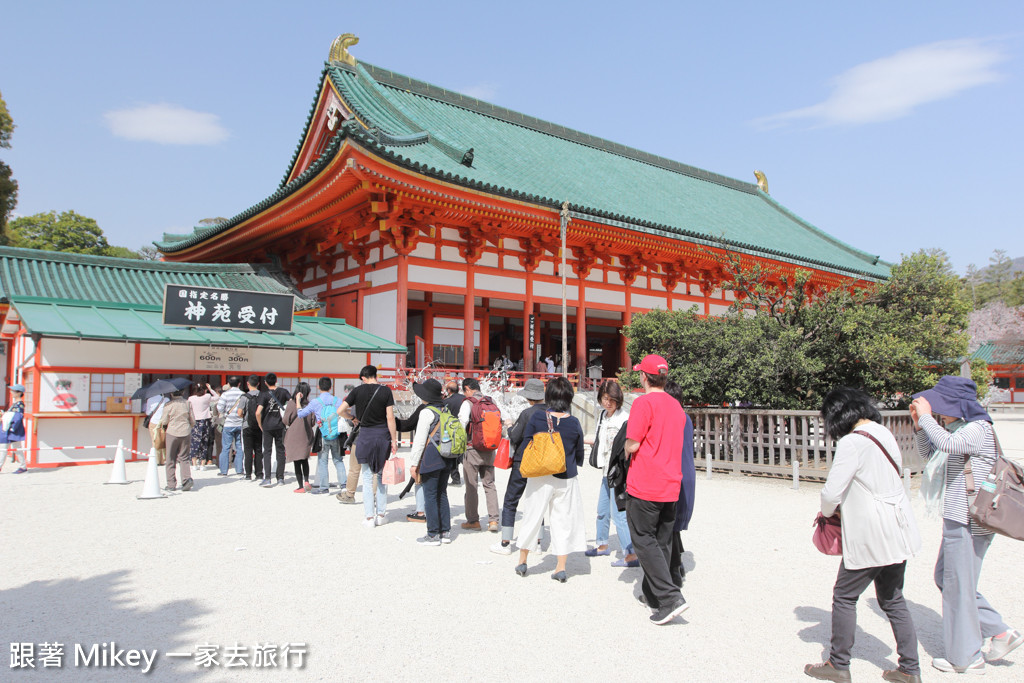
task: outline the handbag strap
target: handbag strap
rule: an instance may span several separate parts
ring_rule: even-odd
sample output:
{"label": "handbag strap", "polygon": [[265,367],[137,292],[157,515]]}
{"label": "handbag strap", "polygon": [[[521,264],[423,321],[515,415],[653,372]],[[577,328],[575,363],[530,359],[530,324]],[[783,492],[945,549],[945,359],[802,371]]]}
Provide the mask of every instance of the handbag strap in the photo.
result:
{"label": "handbag strap", "polygon": [[899,468],[892,457],[882,444],[871,434],[862,430],[855,430],[853,433],[869,438],[873,442],[881,449],[896,472],[898,476],[902,476]]}
{"label": "handbag strap", "polygon": [[[977,490],[973,475],[973,458],[968,454],[964,460],[964,466],[963,470],[965,479],[965,487],[968,498],[976,494]],[[991,429],[992,435],[996,449],[997,456],[997,460],[1004,457],[1003,451],[993,426]]]}

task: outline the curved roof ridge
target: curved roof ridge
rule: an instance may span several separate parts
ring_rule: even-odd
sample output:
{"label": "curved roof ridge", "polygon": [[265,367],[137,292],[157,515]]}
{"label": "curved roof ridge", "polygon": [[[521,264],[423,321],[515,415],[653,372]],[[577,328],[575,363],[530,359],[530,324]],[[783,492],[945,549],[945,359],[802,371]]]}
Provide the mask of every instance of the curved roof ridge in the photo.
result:
{"label": "curved roof ridge", "polygon": [[[695,178],[752,194],[757,192],[757,185],[706,170],[618,143],[496,105],[364,62],[358,64],[379,83],[398,88],[454,106],[568,141],[576,143]],[[341,63],[336,63],[331,66],[355,72],[354,67]]]}
{"label": "curved roof ridge", "polygon": [[882,260],[880,255],[874,254],[858,249],[847,243],[822,230],[772,198],[771,196],[763,192],[757,193],[771,206],[792,220],[798,223],[806,229],[812,231],[822,238],[856,257],[866,261],[873,265],[882,264],[888,266],[893,265]]}

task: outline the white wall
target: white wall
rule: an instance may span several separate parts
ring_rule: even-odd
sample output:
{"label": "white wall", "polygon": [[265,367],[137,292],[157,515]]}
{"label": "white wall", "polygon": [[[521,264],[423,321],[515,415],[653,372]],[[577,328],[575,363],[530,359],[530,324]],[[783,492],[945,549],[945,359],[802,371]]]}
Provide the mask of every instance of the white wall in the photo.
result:
{"label": "white wall", "polygon": [[[367,295],[363,298],[363,316],[364,324],[362,329],[385,339],[395,341],[397,336],[397,291],[388,291]],[[399,358],[396,354],[382,354],[376,353],[371,355],[370,364],[387,367],[397,367]],[[402,339],[400,343],[405,343]]]}
{"label": "white wall", "polygon": [[394,283],[397,282],[397,266],[391,266],[371,271],[367,273],[367,279],[375,286]]}
{"label": "white wall", "polygon": [[[123,440],[126,448],[131,448],[131,431],[133,423],[133,417],[106,418],[45,418],[35,420],[40,448],[59,446],[82,446],[115,445],[119,439]],[[38,460],[39,464],[66,463],[102,460],[113,460],[116,453],[115,449],[82,449],[62,451],[38,451]],[[147,435],[144,448],[141,438],[139,451],[148,451],[150,441]],[[130,453],[125,453],[126,460],[132,457]]]}
{"label": "white wall", "polygon": [[42,362],[45,366],[103,367],[124,368],[134,366],[134,343],[46,338],[41,345]]}
{"label": "white wall", "polygon": [[477,273],[474,277],[474,285],[475,289],[480,289],[515,294],[525,295],[526,291],[525,280],[516,278]]}
{"label": "white wall", "polygon": [[466,273],[460,270],[436,268],[416,265],[409,265],[408,270],[408,275],[410,283],[418,283],[428,285],[439,285],[466,288]]}
{"label": "white wall", "polygon": [[328,374],[358,374],[359,370],[366,364],[366,354],[354,352],[308,351],[303,351],[303,373],[323,375]]}
{"label": "white wall", "polygon": [[[140,355],[140,367],[146,369],[160,369],[190,371],[194,369],[195,363],[195,352],[193,346],[142,344]],[[130,366],[131,362],[124,365]]]}

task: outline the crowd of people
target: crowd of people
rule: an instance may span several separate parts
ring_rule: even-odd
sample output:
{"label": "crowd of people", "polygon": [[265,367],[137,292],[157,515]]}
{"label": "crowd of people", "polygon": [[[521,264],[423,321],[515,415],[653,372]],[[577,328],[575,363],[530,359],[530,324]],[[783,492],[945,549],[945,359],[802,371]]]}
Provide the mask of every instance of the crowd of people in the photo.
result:
{"label": "crowd of people", "polygon": [[[426,524],[420,545],[439,546],[453,542],[448,486],[465,484],[462,530],[501,533],[489,550],[504,556],[518,550],[515,574],[530,574],[530,553],[538,550],[545,524],[556,565],[551,578],[564,584],[569,578],[566,559],[572,552],[595,558],[613,555],[608,536],[614,523],[622,555],[611,566],[642,568],[641,602],[651,610],[651,622],[664,625],[685,610],[681,535],[693,514],[695,487],[693,425],[684,409],[681,388],[668,379],[668,364],[661,356],[648,355],[635,367],[644,389],[627,411],[621,386],[609,379],[599,387],[596,429],[588,435],[570,411],[575,390],[565,377],[530,378],[518,394],[530,405],[498,428],[508,439],[508,479],[500,508],[495,476],[497,444],[484,434],[494,426],[483,416],[497,410],[473,377],[442,384],[433,378],[412,385],[420,404],[408,418],[396,418],[393,390],[379,382],[372,364],[360,370],[360,384],[341,398],[332,394],[333,380],[321,377],[316,397],[304,381],[291,392],[280,386],[274,373],[231,379],[221,393],[202,383],[147,402],[147,421],[166,468],[167,490],[192,490],[191,467],[217,461],[220,476],[227,476],[233,460],[236,475],[265,487],[284,484],[286,463],[292,462],[298,493],[328,494],[333,461],[340,503],[355,505],[357,485],[362,482],[363,523],[368,529],[385,524],[388,492],[383,470],[398,450],[400,432],[412,433],[408,489],[415,489],[416,508],[406,519]],[[849,681],[858,597],[872,584],[881,610],[891,623],[897,645],[898,668],[882,673],[885,681],[921,681],[917,634],[902,590],[907,564],[921,549],[921,538],[901,476],[904,461],[895,437],[882,423],[876,403],[861,390],[839,386],[824,399],[821,412],[827,437],[836,441],[835,455],[819,500],[822,517],[839,519],[842,557],[833,590],[831,643],[826,661],[805,666],[804,673],[820,680]],[[933,579],[941,594],[943,655],[931,661],[940,672],[984,674],[986,662],[1001,660],[1024,642],[977,589],[983,561],[995,535],[970,518],[968,476],[983,482],[996,462],[997,446],[991,418],[977,400],[977,386],[967,378],[945,376],[931,389],[915,394],[909,409],[919,454],[939,479],[943,531]],[[13,384],[0,438],[13,446],[24,440],[24,387]],[[559,444],[557,469],[543,474],[523,471],[524,458],[537,439]],[[597,491],[582,492],[578,474],[586,462],[602,471]],[[594,493],[595,546],[587,548],[587,496]],[[307,458],[319,455],[316,474],[311,477]],[[478,483],[484,492],[485,520],[480,513]],[[465,452],[453,448],[461,429]]]}

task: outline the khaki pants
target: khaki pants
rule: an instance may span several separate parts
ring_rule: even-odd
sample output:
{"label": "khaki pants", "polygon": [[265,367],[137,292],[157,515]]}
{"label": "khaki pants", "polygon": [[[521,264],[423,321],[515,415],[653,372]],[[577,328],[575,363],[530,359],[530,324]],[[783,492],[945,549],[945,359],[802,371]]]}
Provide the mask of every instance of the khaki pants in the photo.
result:
{"label": "khaki pants", "polygon": [[166,438],[166,449],[167,453],[166,466],[166,473],[167,487],[176,488],[175,469],[176,462],[180,467],[182,484],[191,479],[190,460],[190,436],[168,436]]}
{"label": "khaki pants", "polygon": [[465,481],[465,514],[467,522],[479,522],[477,483],[479,479],[483,486],[489,522],[499,522],[499,507],[495,483],[494,462],[495,450],[479,452],[471,448],[467,448],[463,464]]}
{"label": "khaki pants", "polygon": [[[152,443],[155,445],[158,441],[158,433],[163,431],[158,423],[151,422],[148,429],[151,436]],[[155,449],[158,460],[158,464],[162,465],[165,463],[166,443],[163,447]]]}
{"label": "khaki pants", "polygon": [[346,492],[354,496],[360,478],[361,466],[356,457],[355,452],[354,445],[350,450],[346,484]]}

